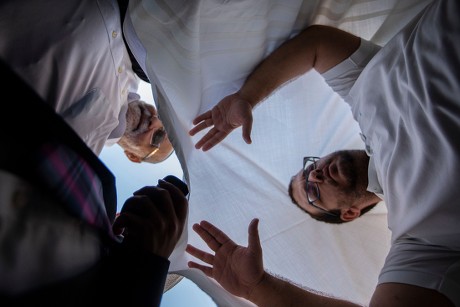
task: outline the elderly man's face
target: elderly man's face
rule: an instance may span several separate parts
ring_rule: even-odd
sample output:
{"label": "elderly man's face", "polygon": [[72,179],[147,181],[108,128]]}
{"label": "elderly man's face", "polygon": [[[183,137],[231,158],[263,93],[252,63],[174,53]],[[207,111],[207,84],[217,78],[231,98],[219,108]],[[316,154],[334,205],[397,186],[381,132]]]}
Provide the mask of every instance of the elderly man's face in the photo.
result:
{"label": "elderly man's face", "polygon": [[[321,210],[310,204],[308,200],[306,185],[307,178],[310,186],[317,184],[319,192],[319,197],[313,204],[328,211],[335,209],[346,209],[352,206],[359,206],[363,201],[374,195],[367,191],[368,178],[367,175],[369,158],[364,151],[358,150],[347,150],[334,152],[322,158],[315,163],[310,165],[304,173],[303,169],[293,176],[291,183],[293,201],[306,211],[314,215],[320,212]],[[315,189],[309,189],[310,200],[316,198]]]}
{"label": "elderly man's face", "polygon": [[173,148],[165,131],[162,123],[157,116],[157,111],[154,106],[141,101],[134,101],[128,104],[128,110],[126,116],[126,129],[121,141],[119,143],[124,149],[129,159],[135,162],[147,161],[150,162],[158,162],[164,160],[173,152]]}

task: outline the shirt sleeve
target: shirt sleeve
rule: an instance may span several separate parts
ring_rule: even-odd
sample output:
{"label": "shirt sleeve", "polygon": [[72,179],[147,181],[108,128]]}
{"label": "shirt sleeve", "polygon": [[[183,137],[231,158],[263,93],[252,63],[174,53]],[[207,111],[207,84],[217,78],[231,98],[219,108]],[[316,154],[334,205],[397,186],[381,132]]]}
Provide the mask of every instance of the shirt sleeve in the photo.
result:
{"label": "shirt sleeve", "polygon": [[447,296],[456,306],[460,306],[460,252],[450,248],[437,245],[432,245],[427,242],[408,237],[404,237],[393,243],[379,277],[378,284],[389,283],[399,283],[408,284],[435,290]]}
{"label": "shirt sleeve", "polygon": [[347,96],[360,74],[367,64],[381,48],[381,47],[365,39],[362,39],[359,47],[351,56],[332,68],[322,74],[323,77],[330,87],[343,98]]}
{"label": "shirt sleeve", "polygon": [[111,249],[109,256],[106,256],[101,264],[102,269],[98,271],[99,284],[101,284],[101,291],[96,294],[103,298],[106,304],[103,306],[126,306],[147,307],[160,306],[162,296],[164,292],[165,285],[170,263],[168,259],[156,255],[145,250],[132,248],[115,244]]}

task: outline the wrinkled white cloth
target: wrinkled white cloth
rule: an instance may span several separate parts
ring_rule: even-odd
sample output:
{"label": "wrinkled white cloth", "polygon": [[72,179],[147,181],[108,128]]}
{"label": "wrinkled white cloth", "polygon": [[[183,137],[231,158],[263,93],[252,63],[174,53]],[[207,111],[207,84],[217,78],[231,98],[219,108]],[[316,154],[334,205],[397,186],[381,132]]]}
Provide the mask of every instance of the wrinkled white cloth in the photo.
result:
{"label": "wrinkled white cloth", "polygon": [[152,85],[160,116],[168,131],[190,187],[190,202],[187,231],[171,257],[171,271],[188,277],[212,297],[219,306],[252,306],[248,301],[230,295],[213,281],[197,271],[188,269],[186,263],[190,256],[183,251],[187,242],[203,249],[209,249],[191,229],[193,223],[206,219],[222,229],[239,244],[247,245],[247,226],[252,218],[260,218],[259,230],[264,254],[264,265],[268,271],[291,280],[297,284],[363,304],[367,303],[377,283],[377,278],[389,248],[390,234],[387,228],[385,207],[382,202],[372,211],[353,223],[333,226],[315,221],[298,209],[290,200],[287,189],[291,176],[301,168],[302,158],[308,155],[320,156],[338,149],[364,148],[359,129],[348,107],[327,85],[319,74],[311,72],[287,84],[254,110],[253,144],[248,145],[242,140],[240,128],[236,130],[217,146],[208,152],[197,151],[193,146],[203,134],[199,134],[192,138],[188,135],[194,117],[210,109],[224,97],[238,90],[247,76],[259,62],[283,42],[310,24],[325,24],[339,27],[382,46],[421,10],[429,1],[351,1],[341,5],[334,1],[307,1],[257,0],[223,1],[199,0],[191,1],[131,0],[129,15],[136,33],[146,50],[144,65]]}

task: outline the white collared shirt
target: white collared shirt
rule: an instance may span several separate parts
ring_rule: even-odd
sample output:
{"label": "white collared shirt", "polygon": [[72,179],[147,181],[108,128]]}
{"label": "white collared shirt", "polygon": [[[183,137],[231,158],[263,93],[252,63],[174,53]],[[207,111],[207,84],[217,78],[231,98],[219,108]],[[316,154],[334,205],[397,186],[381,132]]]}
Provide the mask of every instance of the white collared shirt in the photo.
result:
{"label": "white collared shirt", "polygon": [[460,6],[457,1],[441,1],[432,2],[426,9],[378,52],[361,71],[352,72],[357,78],[355,82],[350,80],[348,88],[342,92],[361,128],[366,150],[371,156],[369,168],[369,189],[375,193],[381,186],[388,211],[388,225],[392,232],[392,245],[379,278],[379,283],[397,282],[433,289],[445,294],[456,305],[460,305],[460,190],[458,186],[460,175],[460,78],[459,70],[460,38],[460,23],[458,17]]}
{"label": "white collared shirt", "polygon": [[[85,142],[96,154],[100,153],[104,145],[116,142],[123,135],[129,93],[136,92],[139,81],[131,69],[131,64],[122,36],[119,9],[115,0],[102,0],[48,1],[12,1],[4,4],[0,16],[0,56],[46,101],[66,120]],[[21,115],[12,115],[19,121]]]}

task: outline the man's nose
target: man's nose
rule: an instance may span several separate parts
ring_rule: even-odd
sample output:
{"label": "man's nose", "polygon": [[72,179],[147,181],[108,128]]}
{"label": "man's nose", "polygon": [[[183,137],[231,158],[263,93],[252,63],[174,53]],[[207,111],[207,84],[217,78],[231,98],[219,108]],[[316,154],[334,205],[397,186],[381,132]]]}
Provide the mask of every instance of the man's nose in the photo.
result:
{"label": "man's nose", "polygon": [[148,128],[150,129],[148,130],[151,130],[155,128],[157,126],[158,116],[154,115],[152,115],[152,117],[150,119]]}
{"label": "man's nose", "polygon": [[311,182],[314,182],[319,183],[323,181],[323,177],[322,170],[318,169],[313,169],[309,174],[309,178],[307,179]]}

